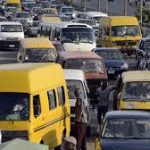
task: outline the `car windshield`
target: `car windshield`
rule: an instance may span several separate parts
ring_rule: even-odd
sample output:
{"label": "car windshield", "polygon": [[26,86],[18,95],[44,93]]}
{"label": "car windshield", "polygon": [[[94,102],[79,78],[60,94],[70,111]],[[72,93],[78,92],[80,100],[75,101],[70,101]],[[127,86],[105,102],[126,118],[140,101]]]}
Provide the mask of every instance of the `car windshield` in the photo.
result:
{"label": "car windshield", "polygon": [[25,62],[52,62],[56,61],[57,54],[55,49],[27,49],[26,51],[25,58]]}
{"label": "car windshield", "polygon": [[17,11],[17,7],[9,7],[11,8],[7,8],[7,12],[10,12],[15,13]]}
{"label": "car windshield", "polygon": [[22,26],[20,25],[1,25],[1,32],[23,32]]}
{"label": "car windshield", "polygon": [[122,60],[123,59],[121,53],[119,51],[109,50],[101,50],[99,51],[99,50],[95,52],[104,59],[109,60]]}
{"label": "car windshield", "polygon": [[145,50],[146,50],[150,51],[150,41],[147,41],[143,42],[143,44],[142,49]]}
{"label": "car windshield", "polygon": [[18,18],[27,18],[31,17],[29,13],[17,13],[16,16]]}
{"label": "car windshield", "polygon": [[140,118],[132,119],[120,119],[122,118],[115,119],[111,118],[113,119],[107,119],[104,125],[102,132],[102,138],[106,138],[117,139],[115,138],[120,139],[124,138],[131,139],[145,139],[150,138],[150,119],[144,119]]}
{"label": "car windshield", "polygon": [[69,66],[66,68],[71,69],[78,69],[82,70],[86,72],[95,72],[104,73],[104,66],[101,60],[97,59],[98,60],[94,59],[69,59],[67,65]]}
{"label": "car windshield", "polygon": [[130,82],[125,84],[123,95],[124,100],[138,100],[136,101],[140,100],[142,101],[146,100],[150,100],[150,81],[145,81],[147,82],[141,81],[143,82]]}
{"label": "car windshield", "polygon": [[63,43],[72,43],[76,42],[74,43],[80,43],[78,42],[83,43],[93,43],[95,39],[94,38],[94,31],[91,29],[86,27],[84,28],[75,28],[69,27],[67,28],[63,28],[62,31],[62,39],[61,39]]}
{"label": "car windshield", "polygon": [[72,8],[62,8],[62,12],[65,13],[71,13],[75,10]]}
{"label": "car windshield", "polygon": [[69,89],[69,99],[75,99],[76,98],[74,94],[75,88],[78,87],[79,87],[81,92],[84,94],[84,98],[85,96],[85,95],[83,87],[82,82],[78,80],[66,80],[68,91]]}
{"label": "car windshield", "polygon": [[133,26],[129,25],[131,26],[113,26],[111,30],[112,32],[112,36],[136,36],[140,35],[139,29],[138,26]]}
{"label": "car windshield", "polygon": [[28,120],[29,118],[29,94],[23,93],[2,93],[1,91],[0,96],[0,120]]}

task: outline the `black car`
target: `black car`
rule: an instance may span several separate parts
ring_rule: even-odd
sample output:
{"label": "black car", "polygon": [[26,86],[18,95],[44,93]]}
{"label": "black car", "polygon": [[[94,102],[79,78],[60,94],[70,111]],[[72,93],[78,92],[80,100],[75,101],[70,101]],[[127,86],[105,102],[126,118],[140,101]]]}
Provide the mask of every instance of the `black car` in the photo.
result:
{"label": "black car", "polygon": [[149,150],[150,148],[150,114],[149,112],[137,111],[131,111],[125,110],[127,111],[112,111],[107,113],[104,119],[104,121],[101,127],[102,127],[100,132],[95,142],[95,150]]}
{"label": "black car", "polygon": [[144,38],[140,41],[136,50],[136,56],[137,64],[137,68],[141,69],[142,65],[141,67],[143,60],[143,58],[147,53],[149,57],[150,55],[150,37],[145,37],[147,38]]}
{"label": "black car", "polygon": [[120,51],[118,49],[110,48],[96,48],[92,50],[92,51],[96,53],[103,58],[105,65],[107,69],[108,75],[111,76],[118,76],[118,74],[122,74],[121,73],[128,70],[128,65]]}

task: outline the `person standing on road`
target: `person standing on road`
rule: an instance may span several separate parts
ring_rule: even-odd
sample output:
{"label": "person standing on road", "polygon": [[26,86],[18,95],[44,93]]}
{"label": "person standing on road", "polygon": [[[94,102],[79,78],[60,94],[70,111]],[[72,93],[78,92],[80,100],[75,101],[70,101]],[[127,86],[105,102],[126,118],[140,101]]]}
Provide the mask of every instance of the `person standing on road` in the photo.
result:
{"label": "person standing on road", "polygon": [[108,82],[107,81],[103,81],[102,83],[101,81],[101,87],[99,87],[96,91],[96,95],[98,104],[97,111],[97,118],[99,125],[101,124],[101,120],[102,116],[104,117],[108,110],[109,99],[109,95],[112,89],[113,91],[113,88],[111,88],[108,86]]}
{"label": "person standing on road", "polygon": [[75,90],[74,94],[76,97],[75,114],[75,136],[77,140],[77,150],[87,150],[86,145],[86,135],[87,127],[89,120],[89,115],[88,104],[85,100],[84,98],[84,94],[79,90],[81,89],[77,87]]}

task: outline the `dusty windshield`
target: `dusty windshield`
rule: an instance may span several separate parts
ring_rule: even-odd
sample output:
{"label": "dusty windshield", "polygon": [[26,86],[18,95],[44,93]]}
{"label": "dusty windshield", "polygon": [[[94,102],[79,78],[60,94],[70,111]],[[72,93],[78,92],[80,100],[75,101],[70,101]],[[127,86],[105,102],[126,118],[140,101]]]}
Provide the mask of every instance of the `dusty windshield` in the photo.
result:
{"label": "dusty windshield", "polygon": [[150,120],[148,119],[122,119],[118,118],[120,119],[109,119],[105,122],[104,127],[102,133],[102,137],[105,138],[109,138],[116,139],[114,138],[120,139],[124,138],[131,139],[145,139],[150,138]]}
{"label": "dusty windshield", "polygon": [[88,28],[84,27],[86,28],[74,28],[68,27],[70,28],[63,28],[62,31],[62,39],[61,39],[63,43],[93,43],[95,39],[94,38],[94,31],[92,29]]}
{"label": "dusty windshield", "polygon": [[28,120],[29,118],[29,94],[23,93],[2,93],[1,91],[0,96],[0,120]]}
{"label": "dusty windshield", "polygon": [[75,99],[76,98],[74,94],[75,88],[78,87],[79,87],[81,92],[84,94],[84,98],[85,96],[85,95],[83,87],[82,82],[78,80],[66,80],[68,91],[69,89],[69,99]]}
{"label": "dusty windshield", "polygon": [[1,25],[1,32],[23,32],[22,26],[20,25]]}
{"label": "dusty windshield", "polygon": [[68,67],[66,68],[71,69],[78,69],[82,70],[86,72],[95,72],[104,73],[104,67],[102,61],[97,59],[98,60],[92,59],[71,59],[69,60],[68,61]]}
{"label": "dusty windshield", "polygon": [[142,81],[144,82],[130,82],[125,84],[123,95],[123,99],[126,100],[138,100],[136,101],[140,100],[142,101],[149,100],[150,100],[150,81],[145,81],[147,82]]}
{"label": "dusty windshield", "polygon": [[139,27],[137,26],[113,26],[111,30],[112,34],[112,36],[136,36],[140,35]]}
{"label": "dusty windshield", "polygon": [[56,61],[57,53],[55,49],[27,49],[26,51],[25,58],[25,62],[52,62]]}

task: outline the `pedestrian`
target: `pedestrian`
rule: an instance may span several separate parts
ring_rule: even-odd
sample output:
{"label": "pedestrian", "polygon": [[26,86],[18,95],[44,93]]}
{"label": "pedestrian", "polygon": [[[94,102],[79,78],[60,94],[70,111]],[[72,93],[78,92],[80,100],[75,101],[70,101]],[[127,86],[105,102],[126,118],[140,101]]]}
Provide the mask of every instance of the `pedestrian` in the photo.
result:
{"label": "pedestrian", "polygon": [[109,99],[109,95],[112,89],[113,91],[113,88],[111,88],[108,86],[108,82],[107,81],[103,81],[102,83],[101,81],[101,87],[99,87],[96,91],[96,95],[98,104],[97,111],[97,119],[100,126],[101,122],[102,116],[104,117],[108,110]]}
{"label": "pedestrian", "polygon": [[75,113],[75,136],[77,140],[77,150],[87,150],[86,145],[86,136],[87,126],[89,122],[89,113],[88,104],[85,100],[84,97],[84,93],[81,92],[79,87],[78,86],[75,90],[74,94],[76,98]]}
{"label": "pedestrian", "polygon": [[78,150],[76,148],[77,142],[76,138],[72,136],[65,138],[64,139],[64,145],[63,149],[66,150]]}

